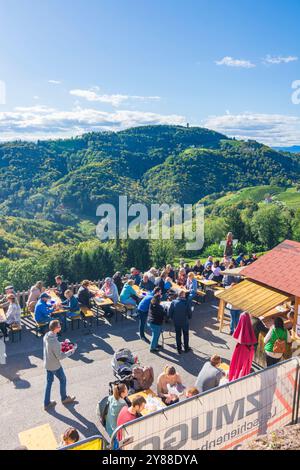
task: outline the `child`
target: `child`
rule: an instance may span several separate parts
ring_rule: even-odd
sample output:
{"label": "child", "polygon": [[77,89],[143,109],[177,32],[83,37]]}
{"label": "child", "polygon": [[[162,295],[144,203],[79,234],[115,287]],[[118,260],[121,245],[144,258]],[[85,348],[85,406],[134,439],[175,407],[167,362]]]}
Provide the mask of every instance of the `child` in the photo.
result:
{"label": "child", "polygon": [[78,432],[75,428],[69,427],[62,436],[62,441],[60,445],[60,447],[65,447],[73,444],[79,441],[80,437]]}

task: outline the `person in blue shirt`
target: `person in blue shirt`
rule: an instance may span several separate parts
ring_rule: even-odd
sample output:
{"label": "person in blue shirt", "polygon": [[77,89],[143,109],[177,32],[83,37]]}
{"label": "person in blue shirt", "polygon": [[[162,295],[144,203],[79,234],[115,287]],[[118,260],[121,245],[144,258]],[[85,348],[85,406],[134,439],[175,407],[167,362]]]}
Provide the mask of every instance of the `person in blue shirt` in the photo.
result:
{"label": "person in blue shirt", "polygon": [[145,326],[147,321],[148,313],[151,301],[155,294],[161,293],[160,287],[156,287],[155,289],[144,297],[139,304],[138,308],[139,322],[139,331],[140,339],[148,343],[150,343],[150,341],[146,338],[145,333]]}
{"label": "person in blue shirt", "polygon": [[190,351],[189,342],[189,321],[191,318],[191,310],[184,290],[181,290],[177,299],[171,302],[171,305],[169,311],[171,319],[173,320],[175,329],[177,350],[180,355],[182,352],[182,334],[184,341],[184,349],[186,353]]}
{"label": "person in blue shirt", "polygon": [[71,290],[66,290],[64,294],[66,298],[66,300],[62,303],[62,307],[66,312],[67,317],[70,318],[80,315],[80,308],[78,299],[76,297]]}
{"label": "person in blue shirt", "polygon": [[34,314],[35,321],[40,324],[44,323],[48,325],[53,318],[51,316],[55,310],[55,305],[50,305],[46,303],[52,298],[48,295],[49,294],[43,293],[40,297],[35,307]]}

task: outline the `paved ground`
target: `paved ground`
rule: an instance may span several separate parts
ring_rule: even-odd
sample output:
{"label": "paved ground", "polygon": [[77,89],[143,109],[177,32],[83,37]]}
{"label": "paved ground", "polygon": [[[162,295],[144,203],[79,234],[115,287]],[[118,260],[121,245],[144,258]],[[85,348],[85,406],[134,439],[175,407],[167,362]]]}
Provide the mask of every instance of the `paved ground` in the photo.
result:
{"label": "paved ground", "polygon": [[138,324],[135,320],[114,321],[100,324],[93,334],[85,335],[83,330],[68,332],[65,336],[78,343],[78,349],[72,358],[64,360],[63,365],[68,379],[68,393],[76,395],[78,402],[74,406],[64,407],[59,400],[58,381],[53,384],[52,397],[58,403],[55,409],[48,413],[43,410],[43,396],[45,377],[42,360],[42,338],[36,338],[31,331],[23,331],[22,343],[9,343],[7,347],[8,360],[6,366],[0,366],[1,425],[0,430],[0,449],[12,449],[19,445],[18,433],[49,422],[58,440],[66,428],[70,426],[76,427],[84,438],[98,433],[98,425],[95,411],[97,402],[108,393],[108,383],[114,379],[110,363],[112,355],[116,349],[126,346],[138,355],[141,365],[153,365],[155,373],[155,380],[166,364],[173,364],[182,375],[185,385],[194,385],[195,379],[205,360],[214,353],[219,353],[225,362],[229,362],[233,348],[233,341],[225,327],[225,333],[219,334],[216,318],[217,308],[214,299],[196,308],[191,323],[190,345],[194,349],[190,353],[179,356],[176,350],[174,337],[166,337],[165,348],[158,355],[150,354],[148,345],[137,338]]}

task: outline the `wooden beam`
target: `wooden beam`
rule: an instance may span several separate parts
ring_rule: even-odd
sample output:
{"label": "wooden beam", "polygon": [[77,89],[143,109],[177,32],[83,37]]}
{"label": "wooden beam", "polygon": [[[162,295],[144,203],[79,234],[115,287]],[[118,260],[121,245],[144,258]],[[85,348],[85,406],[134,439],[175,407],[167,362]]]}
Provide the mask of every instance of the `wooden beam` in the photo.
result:
{"label": "wooden beam", "polygon": [[220,299],[220,301],[218,311],[218,316],[217,318],[220,324],[219,327],[219,331],[222,332],[223,325],[224,321],[224,315],[226,303],[223,299]]}

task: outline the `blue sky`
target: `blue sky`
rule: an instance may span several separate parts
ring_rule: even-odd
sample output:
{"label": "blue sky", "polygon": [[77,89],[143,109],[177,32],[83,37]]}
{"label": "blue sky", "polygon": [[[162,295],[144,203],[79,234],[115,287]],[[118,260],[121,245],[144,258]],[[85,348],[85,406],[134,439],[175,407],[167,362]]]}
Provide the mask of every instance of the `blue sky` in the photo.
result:
{"label": "blue sky", "polygon": [[213,0],[0,0],[0,81],[0,140],[19,138],[31,139],[69,136],[92,130],[117,130],[136,125],[165,123],[201,125],[241,138],[255,138],[270,145],[300,145],[300,103],[300,92],[292,89],[292,82],[300,91],[299,1]]}

